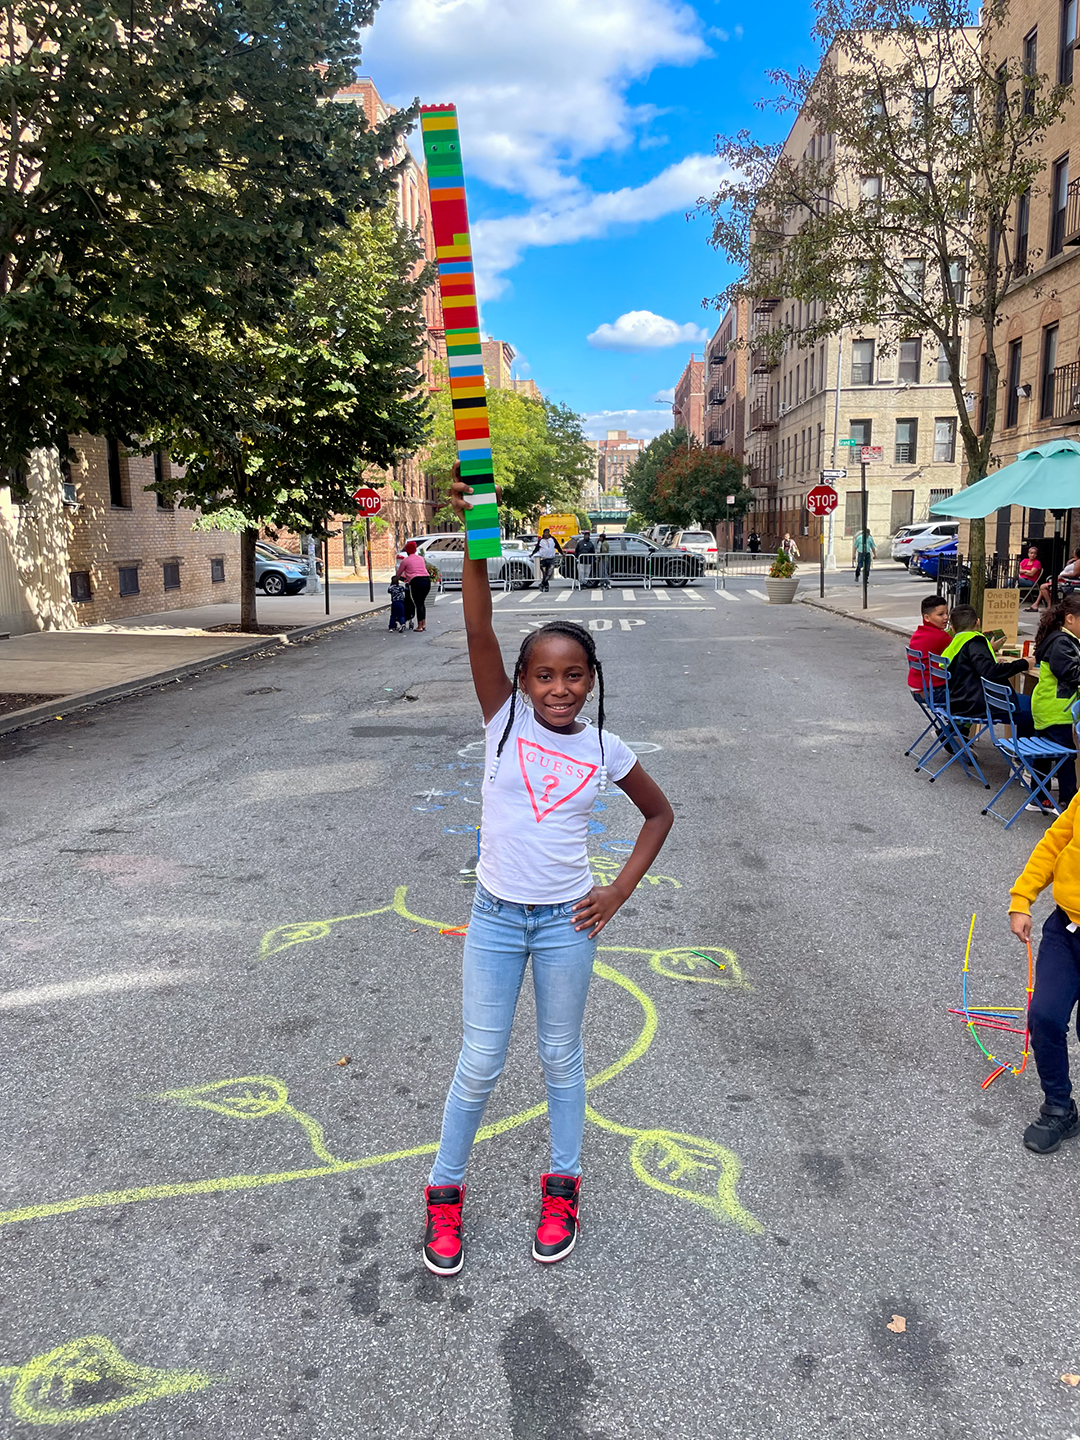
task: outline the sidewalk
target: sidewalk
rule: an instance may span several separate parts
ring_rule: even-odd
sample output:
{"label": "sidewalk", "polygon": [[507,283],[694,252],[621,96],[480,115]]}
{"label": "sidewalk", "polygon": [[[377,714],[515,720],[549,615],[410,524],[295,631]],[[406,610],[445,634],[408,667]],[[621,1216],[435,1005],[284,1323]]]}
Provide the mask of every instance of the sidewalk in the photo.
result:
{"label": "sidewalk", "polygon": [[325,613],[326,596],[257,597],[258,624],[283,627],[276,633],[255,635],[215,631],[215,627],[239,624],[239,603],[227,603],[163,612],[71,631],[37,632],[0,641],[0,734],[32,722],[87,706],[302,638],[336,624],[386,609],[389,602],[376,585],[376,601],[369,601],[367,583],[340,581],[331,575],[330,616]]}
{"label": "sidewalk", "polygon": [[[825,598],[819,597],[819,571],[801,563],[798,573],[801,581],[797,598],[805,604],[909,638],[921,622],[920,600],[934,593],[934,583],[908,576],[899,562],[883,562],[872,567],[867,609],[862,610],[862,585],[854,583],[851,569],[826,572]],[[1019,639],[1034,639],[1040,616],[1026,613],[1022,607],[1019,618]]]}

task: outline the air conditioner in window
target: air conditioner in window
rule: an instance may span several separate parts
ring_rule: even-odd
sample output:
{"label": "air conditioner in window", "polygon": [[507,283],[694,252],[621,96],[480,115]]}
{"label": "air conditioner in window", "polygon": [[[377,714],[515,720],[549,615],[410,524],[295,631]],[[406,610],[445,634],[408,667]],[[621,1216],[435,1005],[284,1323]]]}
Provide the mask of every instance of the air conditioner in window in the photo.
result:
{"label": "air conditioner in window", "polygon": [[778,467],[776,474],[778,479],[784,479],[784,467]]}
{"label": "air conditioner in window", "polygon": [[78,506],[77,489],[75,482],[64,482],[62,503],[66,506]]}

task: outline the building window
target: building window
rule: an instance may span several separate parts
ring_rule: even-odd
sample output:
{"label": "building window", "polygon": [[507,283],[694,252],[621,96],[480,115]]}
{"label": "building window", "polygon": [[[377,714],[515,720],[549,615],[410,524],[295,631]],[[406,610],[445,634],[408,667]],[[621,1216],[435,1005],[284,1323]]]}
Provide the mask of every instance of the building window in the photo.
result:
{"label": "building window", "polygon": [[1022,55],[1024,86],[1022,109],[1025,116],[1034,112],[1035,82],[1038,72],[1037,49],[1037,26],[1024,37]]}
{"label": "building window", "polygon": [[1027,273],[1029,226],[1030,228],[1030,206],[1031,194],[1030,188],[1019,196],[1017,203],[1015,253],[1016,275],[1020,276]]}
{"label": "building window", "polygon": [[911,119],[912,127],[919,130],[925,130],[928,125],[932,113],[934,101],[934,87],[928,88],[917,88],[913,91]]}
{"label": "building window", "polygon": [[1068,156],[1066,155],[1056,162],[1053,167],[1050,194],[1050,219],[1049,258],[1059,254],[1063,248],[1068,189]]}
{"label": "building window", "polygon": [[939,501],[951,497],[954,492],[952,488],[931,488],[929,494],[928,505],[931,507]]}
{"label": "building window", "polygon": [[949,268],[950,285],[954,302],[958,306],[963,305],[965,294],[965,268],[963,260],[958,259],[951,262]]}
{"label": "building window", "polygon": [[[953,463],[955,459],[955,445],[957,421],[955,417],[940,417],[935,420],[934,452],[933,457],[934,463]],[[941,494],[952,494],[951,490]]]}
{"label": "building window", "polygon": [[1019,396],[1022,350],[1022,340],[1018,339],[1010,343],[1008,352],[1007,373],[1007,386],[1005,428],[1015,427],[1018,422]]}
{"label": "building window", "polygon": [[[872,421],[869,419],[849,420],[849,438],[857,442],[855,446],[850,448],[857,450],[862,447],[871,445],[872,429]],[[857,455],[853,458],[858,459]]]}
{"label": "building window", "polygon": [[851,385],[855,386],[860,385],[872,385],[874,380],[874,352],[875,342],[871,340],[855,340],[852,345]]}
{"label": "building window", "polygon": [[1059,84],[1071,84],[1073,79],[1073,58],[1077,35],[1077,0],[1062,0],[1061,19],[1061,45],[1059,61]]}
{"label": "building window", "polygon": [[925,278],[925,263],[922,259],[914,258],[908,258],[903,261],[902,284],[905,294],[914,301],[922,298],[924,292]]}
{"label": "building window", "polygon": [[899,348],[898,380],[918,384],[921,376],[921,339],[901,340]]}
{"label": "building window", "polygon": [[163,587],[165,591],[178,590],[181,588],[180,562],[164,562],[163,567]]}
{"label": "building window", "polygon": [[[156,487],[163,487],[165,479],[165,457],[162,452],[156,450],[153,454],[153,466],[154,482]],[[156,499],[157,507],[163,509],[173,509],[172,505],[167,495],[163,492],[162,488],[157,488],[156,493]]]}
{"label": "building window", "polygon": [[914,506],[914,490],[893,490],[891,499],[890,534],[894,534],[900,529],[912,523]]}
{"label": "building window", "polygon": [[91,576],[89,572],[70,572],[69,576],[71,597],[76,603],[84,603],[92,600]]}
{"label": "building window", "polygon": [[880,198],[882,190],[882,180],[880,175],[869,175],[861,177],[860,188],[861,199],[865,202],[876,203]]}
{"label": "building window", "polygon": [[988,360],[985,354],[980,359],[980,378],[977,405],[977,412],[976,429],[978,434],[983,434],[986,426],[989,392],[988,380],[989,372]]}
{"label": "building window", "polygon": [[917,449],[917,419],[913,418],[896,420],[894,463],[901,465],[910,465],[916,463]]}
{"label": "building window", "polygon": [[124,481],[118,440],[114,437],[107,437],[106,441],[109,488],[111,505],[115,508],[127,508],[127,503],[124,491]]}
{"label": "building window", "polygon": [[936,366],[937,379],[938,383],[950,383],[952,374],[952,369],[945,344],[939,344]]}
{"label": "building window", "polygon": [[861,490],[846,491],[845,501],[844,535],[849,536],[862,528],[862,507]]}
{"label": "building window", "polygon": [[118,567],[119,591],[121,597],[136,595],[140,593],[137,567]]}
{"label": "building window", "polygon": [[214,584],[225,582],[225,562],[223,557],[215,557],[210,560],[210,568],[211,582]]}
{"label": "building window", "polygon": [[1058,327],[1056,324],[1043,329],[1042,359],[1040,383],[1040,419],[1052,418],[1054,412],[1054,375],[1056,367],[1056,356],[1058,336]]}

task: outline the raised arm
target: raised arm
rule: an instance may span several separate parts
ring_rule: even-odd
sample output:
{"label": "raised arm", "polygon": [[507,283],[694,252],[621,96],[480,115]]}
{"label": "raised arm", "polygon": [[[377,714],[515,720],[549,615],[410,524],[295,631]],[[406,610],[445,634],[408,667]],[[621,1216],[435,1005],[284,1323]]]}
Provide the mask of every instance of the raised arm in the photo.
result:
{"label": "raised arm", "polygon": [[[462,583],[462,599],[470,663],[475,689],[486,724],[499,712],[511,693],[511,681],[505,672],[500,645],[493,629],[491,593],[486,560],[471,560],[466,553],[463,560]],[[464,497],[472,493],[472,488],[460,479],[456,464],[450,494],[450,504],[462,521],[467,508]]]}

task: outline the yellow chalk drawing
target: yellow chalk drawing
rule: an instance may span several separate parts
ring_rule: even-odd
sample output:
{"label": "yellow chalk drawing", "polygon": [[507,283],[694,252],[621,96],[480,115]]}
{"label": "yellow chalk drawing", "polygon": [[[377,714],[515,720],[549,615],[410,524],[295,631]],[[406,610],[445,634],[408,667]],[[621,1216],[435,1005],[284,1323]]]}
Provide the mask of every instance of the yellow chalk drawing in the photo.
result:
{"label": "yellow chalk drawing", "polygon": [[[602,885],[610,884],[622,869],[623,862],[611,856],[591,855],[588,858],[594,881]],[[642,878],[637,888],[646,883],[654,886],[664,883],[669,883],[675,888],[682,888],[681,883],[669,876],[649,873]]]}
{"label": "yellow chalk drawing", "polygon": [[245,1119],[261,1118],[278,1114],[295,1121],[305,1130],[315,1157],[335,1166],[339,1163],[325,1147],[323,1128],[315,1119],[288,1103],[288,1091],[283,1082],[272,1076],[259,1075],[244,1077],[159,1093],[155,1098],[172,1101],[188,1106],[207,1109],[236,1118]]}
{"label": "yellow chalk drawing", "polygon": [[93,1420],[155,1400],[202,1390],[213,1384],[212,1376],[198,1371],[162,1370],[138,1365],[126,1359],[105,1335],[88,1335],[65,1343],[20,1365],[0,1368],[0,1382],[11,1382],[10,1409],[17,1419],[36,1425],[54,1425]]}
{"label": "yellow chalk drawing", "polygon": [[652,952],[649,965],[654,972],[667,978],[748,990],[752,988],[744,978],[735,952],[723,947],[704,945],[696,948],[705,954],[715,956],[724,967],[723,972],[694,950],[683,947]]}
{"label": "yellow chalk drawing", "polygon": [[[156,1098],[245,1120],[281,1117],[296,1121],[305,1130],[315,1156],[327,1163],[303,1169],[254,1174],[238,1174],[88,1194],[0,1212],[0,1226],[112,1206],[244,1190],[344,1174],[436,1153],[437,1141],[349,1160],[335,1159],[325,1147],[322,1125],[290,1103],[287,1086],[275,1076],[256,1075],[204,1083],[160,1093]],[[720,1220],[732,1222],[749,1234],[762,1233],[761,1223],[739,1203],[735,1188],[742,1170],[737,1155],[709,1140],[655,1128],[637,1129],[609,1120],[589,1105],[585,1114],[597,1127],[632,1140],[631,1169],[641,1183],[710,1211]],[[416,915],[406,908],[407,887],[399,886],[390,905],[333,920],[275,927],[263,939],[260,954],[264,958],[306,941],[324,938],[332,924],[392,912],[407,922],[437,930],[447,929],[447,922]],[[585,1082],[590,1093],[618,1077],[650,1048],[659,1024],[655,1005],[632,979],[597,958],[593,973],[627,992],[641,1007],[644,1020],[639,1036],[621,1056]],[[683,974],[677,969],[685,950],[654,950],[623,946],[599,946],[597,950],[647,956],[655,971],[673,978],[707,978]],[[540,1103],[480,1128],[477,1142],[493,1139],[545,1115],[547,1102]],[[737,978],[726,983],[745,984],[730,952],[706,946],[713,953],[729,956]]]}

